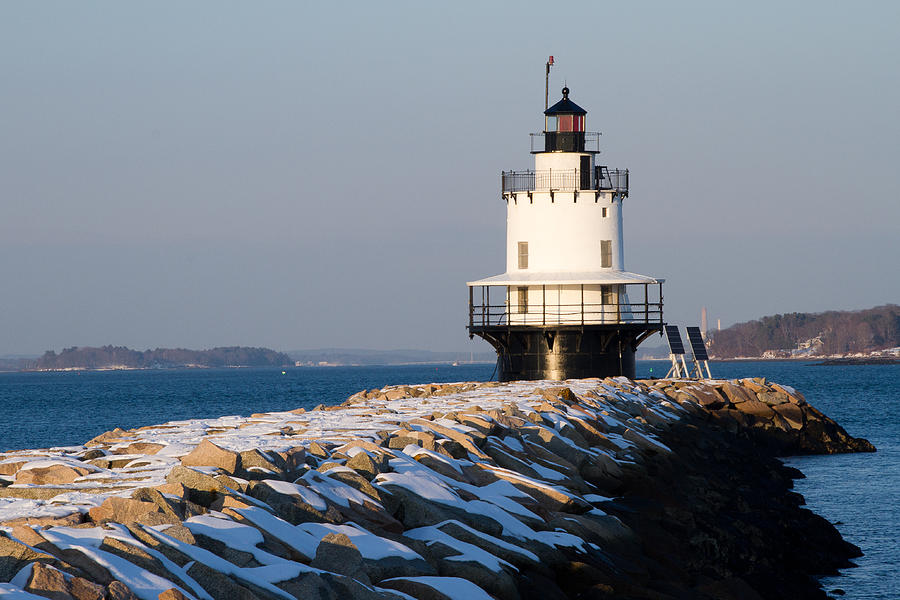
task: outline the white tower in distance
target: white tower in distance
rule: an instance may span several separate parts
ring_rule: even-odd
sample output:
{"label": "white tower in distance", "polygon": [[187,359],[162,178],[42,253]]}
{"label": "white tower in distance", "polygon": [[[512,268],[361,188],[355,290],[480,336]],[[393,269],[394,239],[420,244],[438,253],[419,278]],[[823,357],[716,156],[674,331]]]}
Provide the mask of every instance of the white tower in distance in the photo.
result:
{"label": "white tower in distance", "polygon": [[[635,376],[634,355],[638,345],[652,333],[662,331],[662,280],[625,271],[622,206],[628,194],[629,172],[596,164],[600,134],[585,132],[586,111],[569,99],[569,88],[563,88],[561,100],[546,110],[544,132],[532,135],[533,170],[502,173],[502,196],[507,204],[506,273],[469,283],[469,335],[485,338],[498,352],[499,380],[532,379],[557,379],[620,375]],[[630,302],[631,295],[643,302]]]}

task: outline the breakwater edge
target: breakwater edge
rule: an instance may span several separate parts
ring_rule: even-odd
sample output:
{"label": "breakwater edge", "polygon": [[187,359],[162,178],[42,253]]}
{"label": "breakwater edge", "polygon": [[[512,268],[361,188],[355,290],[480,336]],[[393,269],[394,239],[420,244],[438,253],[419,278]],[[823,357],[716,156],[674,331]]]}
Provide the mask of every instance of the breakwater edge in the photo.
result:
{"label": "breakwater edge", "polygon": [[72,596],[73,586],[95,591],[97,597],[270,597],[399,597],[397,591],[419,598],[690,597],[728,598],[825,597],[811,576],[833,572],[859,553],[829,523],[806,510],[790,486],[798,473],[774,460],[773,454],[872,450],[805,402],[794,389],[757,380],[706,382],[572,380],[561,385],[537,382],[398,386],[356,395],[339,407],[178,422],[104,434],[83,446],[49,451],[10,452],[3,455],[0,520],[7,534],[0,577],[7,591],[56,585]]}

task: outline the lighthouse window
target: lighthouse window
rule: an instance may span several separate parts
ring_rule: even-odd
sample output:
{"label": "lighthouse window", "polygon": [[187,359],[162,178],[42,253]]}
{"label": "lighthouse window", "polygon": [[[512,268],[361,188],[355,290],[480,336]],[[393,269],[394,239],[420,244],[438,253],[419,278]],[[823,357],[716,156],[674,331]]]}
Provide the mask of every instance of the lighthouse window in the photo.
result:
{"label": "lighthouse window", "polygon": [[607,217],[607,207],[603,207],[602,210],[602,217],[605,218]]}
{"label": "lighthouse window", "polygon": [[577,131],[579,132],[584,130],[584,117],[581,115],[558,115],[558,125],[557,132],[570,132]]}
{"label": "lighthouse window", "polygon": [[517,304],[517,313],[527,313],[528,297],[528,287],[518,287],[517,290],[518,301]]}
{"label": "lighthouse window", "polygon": [[601,285],[602,303],[604,305],[612,305],[616,304],[615,286],[609,285]]}
{"label": "lighthouse window", "polygon": [[528,242],[518,242],[518,269],[528,269]]}
{"label": "lighthouse window", "polygon": [[612,267],[612,253],[611,240],[601,240],[600,244],[601,252],[601,267]]}

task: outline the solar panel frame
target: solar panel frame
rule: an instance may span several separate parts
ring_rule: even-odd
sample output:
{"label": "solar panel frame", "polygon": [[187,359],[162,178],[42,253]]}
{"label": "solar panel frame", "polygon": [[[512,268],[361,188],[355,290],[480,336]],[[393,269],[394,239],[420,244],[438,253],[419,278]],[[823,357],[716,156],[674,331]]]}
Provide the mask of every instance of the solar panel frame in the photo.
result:
{"label": "solar panel frame", "polygon": [[706,346],[701,333],[699,327],[686,327],[686,330],[693,353],[696,360],[704,361],[709,360]]}
{"label": "solar panel frame", "polygon": [[670,351],[671,354],[678,355],[685,355],[685,350],[678,326],[672,325],[665,325],[665,332]]}

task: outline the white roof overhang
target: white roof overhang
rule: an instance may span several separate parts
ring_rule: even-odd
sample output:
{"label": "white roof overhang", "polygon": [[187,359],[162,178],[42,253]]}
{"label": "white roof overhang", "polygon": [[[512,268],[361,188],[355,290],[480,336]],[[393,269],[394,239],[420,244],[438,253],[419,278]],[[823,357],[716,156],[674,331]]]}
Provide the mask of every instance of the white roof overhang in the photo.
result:
{"label": "white roof overhang", "polygon": [[526,272],[506,273],[474,281],[467,282],[467,286],[523,286],[546,285],[613,284],[652,284],[663,283],[665,280],[629,272],[613,270],[604,270],[602,271],[580,272]]}

